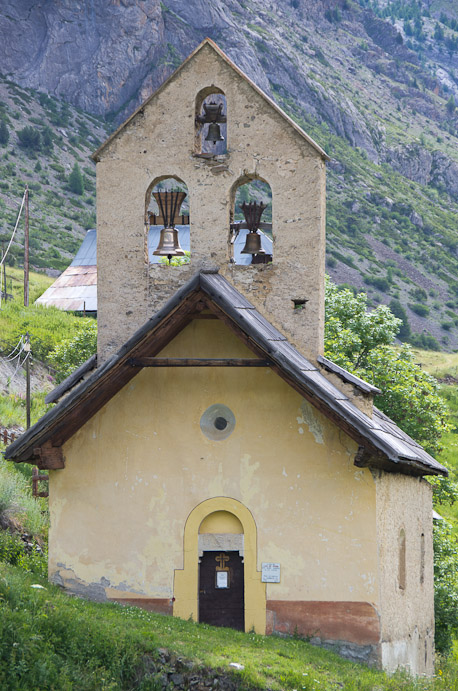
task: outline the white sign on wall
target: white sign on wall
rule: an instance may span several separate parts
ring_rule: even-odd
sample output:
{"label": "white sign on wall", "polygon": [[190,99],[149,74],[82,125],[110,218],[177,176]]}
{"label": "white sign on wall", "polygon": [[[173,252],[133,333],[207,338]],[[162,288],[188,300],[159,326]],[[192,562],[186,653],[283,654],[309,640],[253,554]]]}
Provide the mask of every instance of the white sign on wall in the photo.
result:
{"label": "white sign on wall", "polygon": [[280,563],[262,563],[262,582],[267,583],[280,583]]}

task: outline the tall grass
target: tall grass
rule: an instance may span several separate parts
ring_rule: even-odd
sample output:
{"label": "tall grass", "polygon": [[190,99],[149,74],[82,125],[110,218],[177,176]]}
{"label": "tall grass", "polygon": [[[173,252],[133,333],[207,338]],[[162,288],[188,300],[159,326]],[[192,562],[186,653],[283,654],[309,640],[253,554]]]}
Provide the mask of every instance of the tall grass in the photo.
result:
{"label": "tall grass", "polygon": [[[443,664],[439,659],[436,677],[432,679],[413,679],[404,674],[386,675],[363,665],[355,664],[297,638],[264,637],[253,633],[248,634],[153,614],[136,608],[110,604],[92,603],[69,597],[43,580],[44,589],[30,588],[38,582],[17,569],[0,565],[0,687],[10,690],[51,689],[105,690],[174,688],[173,678],[167,677],[172,661],[167,665],[161,664],[158,648],[165,648],[172,652],[172,660],[191,660],[190,665],[183,665],[180,671],[191,676],[203,668],[208,670],[206,688],[229,688],[213,681],[221,674],[231,676],[237,689],[324,691],[458,691],[458,661],[456,654]],[[239,663],[244,668],[236,671],[228,667],[231,662]],[[194,688],[203,688],[194,677]],[[185,687],[175,679],[180,689]]]}
{"label": "tall grass", "polygon": [[6,355],[13,350],[22,335],[28,331],[30,335],[32,351],[34,358],[45,362],[50,351],[63,339],[70,338],[76,334],[81,324],[80,318],[69,313],[54,307],[46,307],[34,304],[35,299],[48,287],[52,280],[42,274],[30,273],[30,307],[23,307],[23,286],[22,273],[16,269],[10,269],[12,280],[14,300],[3,301],[0,313],[0,355]]}
{"label": "tall grass", "polygon": [[40,539],[45,539],[48,525],[47,508],[47,502],[42,499],[38,499],[32,496],[32,488],[30,478],[21,472],[11,463],[5,461],[0,455],[0,523],[13,525]]}

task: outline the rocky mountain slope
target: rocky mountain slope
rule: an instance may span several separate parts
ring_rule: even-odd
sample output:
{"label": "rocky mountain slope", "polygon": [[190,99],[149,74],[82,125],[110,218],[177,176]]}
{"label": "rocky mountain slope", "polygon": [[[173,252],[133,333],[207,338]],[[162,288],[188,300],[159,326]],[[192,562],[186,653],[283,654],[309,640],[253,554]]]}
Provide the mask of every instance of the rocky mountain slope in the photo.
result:
{"label": "rocky mountain slope", "polygon": [[4,43],[0,71],[23,86],[35,88],[118,123],[158,86],[205,35],[211,36],[256,83],[280,103],[332,156],[328,179],[328,269],[334,279],[368,291],[373,303],[392,303],[408,320],[408,327],[418,335],[413,340],[452,349],[458,348],[458,113],[454,99],[458,99],[458,7],[452,0],[211,0],[122,0],[116,4],[103,0],[54,0],[40,5],[27,0],[4,0],[0,9],[0,34]]}
{"label": "rocky mountain slope", "polygon": [[[29,188],[30,259],[32,267],[50,270],[51,274],[56,275],[68,265],[82,241],[87,229],[95,227],[95,167],[89,155],[106,136],[106,124],[99,119],[88,115],[64,102],[22,87],[4,78],[0,78],[0,249],[7,246],[14,227],[26,184]],[[7,257],[7,264],[20,264],[23,260],[24,217],[23,213],[14,243]],[[72,193],[69,180],[76,163],[79,168],[84,189]]]}

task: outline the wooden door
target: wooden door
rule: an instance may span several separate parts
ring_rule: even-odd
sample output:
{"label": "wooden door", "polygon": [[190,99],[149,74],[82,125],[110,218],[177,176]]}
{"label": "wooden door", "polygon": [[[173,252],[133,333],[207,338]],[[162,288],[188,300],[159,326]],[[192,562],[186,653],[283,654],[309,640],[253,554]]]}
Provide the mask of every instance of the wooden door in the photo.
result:
{"label": "wooden door", "polygon": [[203,552],[199,568],[199,621],[213,625],[233,628],[244,631],[244,570],[243,559],[237,551],[221,552]]}

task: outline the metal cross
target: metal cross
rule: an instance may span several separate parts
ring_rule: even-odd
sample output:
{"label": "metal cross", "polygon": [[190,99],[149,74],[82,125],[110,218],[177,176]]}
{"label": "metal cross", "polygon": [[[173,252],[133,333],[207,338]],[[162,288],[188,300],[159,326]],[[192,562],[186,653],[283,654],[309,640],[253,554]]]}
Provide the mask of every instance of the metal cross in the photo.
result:
{"label": "metal cross", "polygon": [[219,568],[223,570],[227,570],[227,568],[224,564],[229,561],[230,559],[231,558],[223,553],[222,552],[219,556],[215,557],[215,562],[216,560],[219,564]]}

